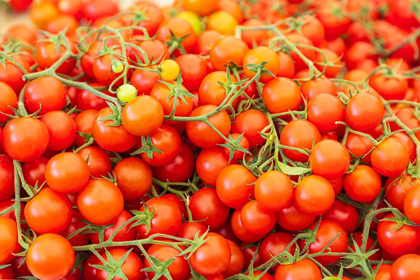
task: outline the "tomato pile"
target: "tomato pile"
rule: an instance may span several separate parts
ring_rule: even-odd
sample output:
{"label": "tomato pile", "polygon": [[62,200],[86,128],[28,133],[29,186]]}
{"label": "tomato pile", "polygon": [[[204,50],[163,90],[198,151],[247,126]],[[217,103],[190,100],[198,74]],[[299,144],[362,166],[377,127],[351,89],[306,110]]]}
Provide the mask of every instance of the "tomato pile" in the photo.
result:
{"label": "tomato pile", "polygon": [[[160,8],[152,3],[141,1],[122,11],[114,0],[42,0],[30,5],[29,15],[35,27],[22,24],[10,26],[0,43],[0,279],[86,280],[109,279],[139,280],[144,279],[214,279],[317,280],[326,279],[411,280],[420,279],[420,50],[420,2],[412,0],[351,0],[347,1],[285,0],[181,0],[169,8]],[[32,1],[10,1],[9,5],[22,5],[13,10],[22,10]]]}

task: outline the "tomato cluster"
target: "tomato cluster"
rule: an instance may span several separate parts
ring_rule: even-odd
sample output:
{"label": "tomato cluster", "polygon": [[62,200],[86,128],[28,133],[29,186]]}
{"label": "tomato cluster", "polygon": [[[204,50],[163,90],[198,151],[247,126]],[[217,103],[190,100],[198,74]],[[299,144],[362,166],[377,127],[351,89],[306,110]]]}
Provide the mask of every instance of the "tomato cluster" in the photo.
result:
{"label": "tomato cluster", "polygon": [[[11,27],[2,41],[0,61],[0,279],[129,279],[185,279],[344,280],[356,277],[372,280],[420,280],[420,58],[420,2],[412,0],[349,1],[281,0],[180,0],[166,10],[144,0],[121,12],[115,0],[42,0],[31,5],[29,15],[37,29],[19,23]],[[16,11],[23,10],[31,1],[9,1]]]}

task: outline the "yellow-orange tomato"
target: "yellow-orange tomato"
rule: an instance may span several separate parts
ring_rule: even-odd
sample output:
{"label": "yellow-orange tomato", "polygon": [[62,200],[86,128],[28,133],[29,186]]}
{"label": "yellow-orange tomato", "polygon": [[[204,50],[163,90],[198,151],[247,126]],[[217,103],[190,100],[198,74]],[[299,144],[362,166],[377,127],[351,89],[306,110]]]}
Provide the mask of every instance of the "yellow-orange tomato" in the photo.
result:
{"label": "yellow-orange tomato", "polygon": [[[245,75],[251,78],[257,74],[246,65],[253,64],[259,64],[265,61],[264,69],[269,70],[275,77],[280,69],[280,59],[276,52],[267,47],[261,46],[263,47],[258,47],[251,50],[246,54],[243,62]],[[260,77],[259,81],[266,82],[274,78],[274,77],[266,73],[262,73]]]}
{"label": "yellow-orange tomato", "polygon": [[44,29],[48,23],[55,19],[59,16],[59,13],[56,7],[53,3],[49,2],[41,2],[37,3],[33,6],[32,7],[30,11],[30,18],[33,23],[40,29]]}
{"label": "yellow-orange tomato", "polygon": [[235,32],[236,27],[238,26],[238,22],[234,16],[224,11],[220,11],[212,14],[208,17],[207,22],[207,29],[211,30],[215,30],[222,34],[232,34],[232,36]]}
{"label": "yellow-orange tomato", "polygon": [[184,10],[191,11],[201,16],[205,16],[210,14],[211,13],[215,10],[217,6],[219,1],[217,0],[181,0],[181,5]]}

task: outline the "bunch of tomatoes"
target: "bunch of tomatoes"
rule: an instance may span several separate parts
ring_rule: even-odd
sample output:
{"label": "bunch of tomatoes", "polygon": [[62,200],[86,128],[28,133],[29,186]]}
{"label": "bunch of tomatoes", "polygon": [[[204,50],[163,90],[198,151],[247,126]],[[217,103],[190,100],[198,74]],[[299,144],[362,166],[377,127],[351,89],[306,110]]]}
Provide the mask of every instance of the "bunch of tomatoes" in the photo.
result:
{"label": "bunch of tomatoes", "polygon": [[[23,24],[11,26],[1,40],[0,63],[0,279],[84,280],[201,279],[318,280],[324,279],[420,280],[420,81],[420,2],[413,0],[330,0],[181,0],[166,10],[144,0],[121,12],[114,0],[41,0],[30,6],[30,17],[36,28]],[[24,6],[32,1],[9,1]]]}

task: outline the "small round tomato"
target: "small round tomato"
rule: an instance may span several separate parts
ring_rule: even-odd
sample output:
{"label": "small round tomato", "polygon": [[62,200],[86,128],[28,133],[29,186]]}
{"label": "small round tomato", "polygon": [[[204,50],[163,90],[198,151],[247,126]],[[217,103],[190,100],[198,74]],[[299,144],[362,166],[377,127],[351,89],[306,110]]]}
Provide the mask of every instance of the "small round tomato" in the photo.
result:
{"label": "small round tomato", "polygon": [[394,177],[389,177],[385,185],[386,189],[385,193],[386,199],[392,206],[396,208],[402,212],[404,212],[404,201],[407,194],[413,187],[420,185],[420,179],[411,177],[413,176],[404,173]]}
{"label": "small round tomato", "polygon": [[135,146],[139,142],[139,137],[130,133],[126,129],[123,125],[115,126],[109,126],[115,122],[111,120],[101,120],[114,114],[113,113],[110,107],[107,107],[98,112],[92,127],[92,132],[95,140],[98,145],[105,150],[113,152],[124,152],[129,150]]}
{"label": "small round tomato", "polygon": [[215,30],[219,32],[220,34],[225,35],[234,35],[235,33],[236,27],[238,26],[238,22],[234,16],[224,11],[220,11],[212,13],[209,17],[208,17],[206,22],[206,26],[208,30]]}
{"label": "small round tomato", "polygon": [[254,184],[253,184],[256,180],[255,176],[247,169],[243,166],[235,164],[233,164],[225,167],[219,174],[217,178],[216,185],[217,194],[224,204],[232,208],[239,209],[243,207],[247,202],[248,204],[250,198],[254,198]]}
{"label": "small round tomato", "polygon": [[235,65],[242,66],[243,61],[245,56],[249,49],[245,42],[237,37],[231,36],[226,36],[221,38],[215,42],[210,50],[210,60],[215,69],[221,71],[225,71],[227,66],[232,66],[231,61]]}
{"label": "small round tomato", "polygon": [[17,98],[16,94],[12,88],[7,84],[3,82],[0,82],[0,123],[3,123],[10,119],[6,114],[10,115],[14,115],[12,108],[16,109],[17,107]]}
{"label": "small round tomato", "polygon": [[367,202],[371,201],[377,197],[380,192],[382,184],[381,179],[377,172],[369,166],[365,165],[359,165],[349,174],[344,177],[344,188],[347,195],[352,199],[358,202]]}
{"label": "small round tomato", "polygon": [[194,252],[190,258],[190,263],[192,268],[199,273],[203,275],[214,275],[222,272],[226,270],[229,265],[231,257],[231,252],[230,247],[228,242],[225,238],[220,235],[216,233],[208,233],[206,237],[207,241]]}
{"label": "small round tomato", "polygon": [[[77,108],[83,111],[92,109],[94,110],[98,110],[98,111],[104,108],[108,107],[106,100],[94,94],[87,90],[81,90],[78,94],[76,100],[76,104]],[[102,87],[104,86],[98,83],[91,83],[90,86],[93,87]],[[110,96],[112,96],[110,92],[108,91],[100,91]]]}
{"label": "small round tomato", "polygon": [[162,106],[156,98],[146,95],[142,95],[135,98],[127,104],[123,109],[121,117],[123,125],[127,131],[137,136],[143,136],[148,135],[159,128],[163,122],[163,114],[164,114]]}
{"label": "small round tomato", "polygon": [[372,130],[380,124],[382,120],[384,111],[384,107],[379,97],[372,93],[365,92],[361,92],[352,97],[346,106],[344,114],[345,119],[349,126],[353,129],[363,132],[368,132]]}
{"label": "small round tomato", "polygon": [[54,151],[61,151],[66,149],[70,147],[73,143],[75,139],[76,135],[76,125],[72,117],[65,113],[61,111],[51,111],[42,116],[40,120],[44,123],[48,130],[49,134],[49,140],[48,149]]}
{"label": "small round tomato", "polygon": [[260,135],[264,128],[269,125],[268,119],[263,112],[253,109],[245,111],[236,116],[233,122],[232,127],[232,133],[236,133],[241,134],[243,133],[244,137],[249,141],[250,148],[254,148],[255,146],[259,146],[264,144],[266,140]]}
{"label": "small round tomato", "polygon": [[[323,53],[317,52],[315,60],[316,62],[316,66],[321,73],[325,68],[325,76],[329,78],[333,78],[337,76],[340,72],[342,67],[342,62],[341,64],[340,58],[334,51],[324,48],[322,49]],[[323,54],[325,55],[325,60],[323,55]]]}
{"label": "small round tomato", "polygon": [[[294,195],[294,202],[297,208],[304,213],[314,215],[320,215],[327,212],[331,207],[334,201],[335,197],[334,191],[332,186],[327,180],[322,177],[315,175],[311,175],[304,178],[297,184]],[[312,187],[316,184],[316,188]]]}
{"label": "small round tomato", "polygon": [[[190,267],[187,261],[183,256],[179,256],[180,252],[172,246],[166,245],[154,244],[147,250],[147,254],[151,257],[155,258],[158,260],[163,262],[168,260],[173,259],[173,261],[167,269],[173,280],[182,280],[187,279],[190,274]],[[145,269],[152,266],[146,258],[144,263]],[[146,272],[151,279],[156,276],[154,272]]]}
{"label": "small round tomato", "polygon": [[148,207],[148,212],[154,211],[154,215],[150,222],[150,229],[148,230],[145,224],[140,225],[136,227],[137,233],[140,238],[146,238],[154,234],[159,234],[176,235],[180,227],[182,222],[182,218],[181,213],[178,207],[175,203],[168,199],[163,197],[155,197],[145,202],[145,204],[140,209],[140,211],[145,211],[145,205],[149,206]]}
{"label": "small round tomato", "polygon": [[196,45],[194,52],[194,53],[204,55],[208,55],[211,48],[214,43],[221,38],[221,34],[218,31],[214,30],[205,30],[197,36]]}
{"label": "small round tomato", "polygon": [[217,3],[217,2],[210,0],[182,0],[181,2],[181,6],[184,10],[191,11],[201,16],[205,16],[210,14],[211,13],[216,9]]}
{"label": "small round tomato", "polygon": [[244,254],[239,246],[234,242],[228,239],[227,241],[228,241],[231,253],[231,257],[229,266],[227,268],[223,273],[223,277],[229,277],[240,273],[244,267],[245,263],[245,258]]}
{"label": "small round tomato", "polygon": [[149,190],[152,183],[152,173],[150,168],[143,160],[136,158],[126,158],[117,163],[113,171],[116,177],[117,185],[120,189],[123,195],[125,200],[131,200],[139,198],[143,196]]}
{"label": "small round tomato", "polygon": [[24,99],[25,107],[29,112],[33,113],[39,110],[39,114],[42,115],[48,112],[59,110],[63,108],[66,103],[66,91],[63,83],[56,78],[48,76],[40,77],[30,82],[25,89],[24,94]]}
{"label": "small round tomato", "polygon": [[39,2],[34,4],[34,5],[30,10],[30,18],[33,23],[40,29],[44,29],[47,23],[55,18],[59,17],[59,12],[55,5],[51,2]]}
{"label": "small round tomato", "polygon": [[310,165],[313,174],[321,176],[328,180],[337,179],[345,175],[350,165],[350,156],[347,150],[340,142],[333,140],[326,139],[321,141],[314,146],[311,152],[310,159]]}
{"label": "small round tomato", "polygon": [[52,158],[51,158],[46,167],[45,175],[47,183],[53,190],[62,193],[75,193],[81,190],[88,183],[89,179],[89,167],[85,160],[79,155],[69,152],[67,152],[58,154]]}
{"label": "small round tomato", "polygon": [[[210,104],[218,106],[226,99],[229,89],[222,85],[227,83],[227,74],[223,71],[217,71],[210,73],[205,77],[201,83],[198,93],[199,103],[201,105],[206,105]],[[235,108],[237,107],[239,100],[238,98],[232,102],[232,106]],[[236,78],[231,75],[230,74],[230,78],[233,83],[237,82]]]}
{"label": "small round tomato", "polygon": [[70,201],[66,195],[56,192],[49,188],[43,188],[36,196],[27,203],[24,212],[25,219],[30,228],[39,234],[50,233],[60,233],[66,229],[70,224],[72,217],[72,207]]}
{"label": "small round tomato", "polygon": [[[244,71],[246,75],[251,78],[255,76],[256,72],[252,70],[247,66],[250,64],[259,64],[263,62],[267,63],[262,68],[270,72],[275,76],[279,72],[280,66],[280,59],[278,55],[274,51],[267,47],[258,47],[253,49],[252,49],[245,55],[243,63],[244,67]],[[273,79],[274,77],[266,73],[262,73],[259,79],[260,82],[267,82]]]}
{"label": "small round tomato", "polygon": [[333,81],[328,78],[324,76],[316,78],[310,80],[306,82],[302,85],[301,90],[305,98],[309,101],[318,94],[327,93],[334,96],[337,96],[338,92],[338,90],[336,86]]}
{"label": "small round tomato", "polygon": [[[338,236],[329,246],[327,250],[332,252],[343,253],[347,251],[348,245],[348,239],[347,234],[343,227],[339,224],[334,221],[323,219],[319,224],[318,229],[315,234],[316,240],[315,242],[309,245],[309,254],[317,253],[323,249],[334,238],[338,235]],[[323,265],[329,265],[334,263],[340,260],[340,256],[321,256],[314,258]],[[316,227],[318,223],[314,223],[310,228],[312,231]],[[301,248],[303,248],[306,242],[301,239]]]}
{"label": "small round tomato", "polygon": [[375,74],[369,78],[369,85],[377,92],[386,100],[402,100],[405,96],[408,89],[408,82],[406,79],[402,78],[387,77],[383,74]]}
{"label": "small round tomato", "polygon": [[234,234],[239,240],[246,242],[253,243],[263,239],[265,235],[259,235],[253,234],[247,231],[244,227],[241,220],[241,209],[236,209],[232,215],[231,220],[231,227]]}
{"label": "small round tomato", "polygon": [[321,133],[326,133],[331,132],[337,130],[339,126],[336,122],[344,120],[344,110],[343,106],[341,102],[336,96],[326,93],[320,93],[311,98],[308,104],[307,109],[308,119],[311,123],[315,125]]}
{"label": "small round tomato", "polygon": [[316,215],[308,214],[301,211],[296,207],[293,202],[289,207],[283,209],[277,212],[277,223],[283,228],[289,231],[296,232],[300,231],[307,228],[315,221]]}
{"label": "small round tomato", "polygon": [[[189,121],[186,125],[186,131],[189,139],[196,145],[202,148],[210,148],[222,143],[223,143],[224,139],[215,131],[209,125],[202,121]],[[227,136],[231,129],[231,122],[229,116],[226,111],[222,111],[213,115],[206,120],[215,127],[219,132],[225,136]],[[190,117],[197,117],[205,115],[211,113],[218,107],[214,105],[205,105],[197,108],[190,114]]]}
{"label": "small round tomato", "polygon": [[[313,144],[317,144],[321,139],[321,135],[317,128],[310,122],[306,120],[294,120],[285,126],[282,131],[280,135],[280,143],[283,145],[292,147],[297,148],[302,148],[311,149]],[[285,155],[292,160],[302,162],[306,162],[309,158],[309,156],[298,151],[287,149],[285,146],[283,149]]]}
{"label": "small round tomato", "polygon": [[73,267],[75,260],[75,254],[70,242],[58,234],[48,233],[37,237],[30,246],[26,258],[26,262],[29,270],[35,277],[43,279],[60,279],[67,275]]}
{"label": "small round tomato", "polygon": [[97,225],[108,225],[118,217],[122,211],[124,206],[124,199],[122,193],[115,184],[105,179],[94,179],[89,182],[86,187],[79,192],[77,196],[77,206],[81,214],[90,222]]}
{"label": "small round tomato", "polygon": [[[113,58],[116,62],[112,60],[110,54],[105,54],[95,58],[93,64],[92,68],[95,79],[101,84],[105,86],[110,86],[111,84],[114,86],[121,86],[124,82],[122,70],[120,74],[113,71],[116,69],[112,69],[112,66],[119,65],[125,67],[121,62],[117,62],[122,59],[118,58],[120,57],[114,55]],[[121,55],[121,50],[119,49],[112,50]],[[129,71],[126,75],[128,76]]]}
{"label": "small round tomato", "polygon": [[270,113],[274,114],[297,110],[300,106],[302,102],[301,92],[299,87],[293,80],[283,77],[273,79],[264,85],[262,93],[263,98],[266,106]]}
{"label": "small round tomato", "polygon": [[[165,16],[161,10],[156,6],[149,2],[144,1],[137,2],[134,9],[137,9],[137,12],[140,12],[145,17],[137,23],[137,27],[142,27],[146,29],[149,36],[155,36],[156,33],[160,24],[165,20]],[[137,29],[133,29],[133,33],[139,35],[143,35],[145,31]]]}
{"label": "small round tomato", "polygon": [[212,231],[216,230],[226,222],[229,216],[230,208],[225,205],[220,199],[217,195],[216,189],[212,188],[205,188],[198,191],[192,195],[189,202],[189,206],[193,219],[199,221],[207,227],[209,227]]}
{"label": "small round tomato", "polygon": [[219,174],[223,169],[225,167],[229,164],[229,157],[224,151],[222,147],[215,147],[211,148],[203,149],[200,153],[197,158],[196,165],[196,170],[198,175],[202,181],[206,184],[211,186],[215,186],[217,178]]}
{"label": "small round tomato", "polygon": [[402,256],[396,260],[392,266],[391,271],[391,279],[400,280],[407,280],[414,279],[420,275],[420,256],[415,254],[409,254]]}
{"label": "small round tomato", "polygon": [[206,60],[200,56],[195,54],[183,54],[176,58],[175,60],[178,64],[180,66],[182,78],[183,80],[183,84],[189,91],[194,92],[198,90],[202,81],[207,74],[209,69],[208,68]]}
{"label": "small round tomato", "polygon": [[404,200],[404,211],[408,218],[415,223],[419,223],[420,219],[419,210],[420,192],[420,185],[414,185],[408,192]]}
{"label": "small round tomato", "polygon": [[274,227],[276,223],[276,216],[274,212],[267,211],[260,206],[256,200],[249,202],[242,207],[241,212],[241,221],[245,229],[252,234],[259,235],[265,235],[269,233]]}
{"label": "small round tomato", "polygon": [[0,158],[0,201],[2,201],[9,198],[13,196],[15,188],[14,185],[14,168],[13,161],[9,156],[5,155],[1,155]]}
{"label": "small round tomato", "polygon": [[[395,221],[387,221],[383,220],[379,222],[377,230],[377,237],[379,244],[383,250],[393,253],[391,254],[398,257],[407,254],[411,254],[416,252],[420,247],[420,230],[417,226],[405,225],[406,224],[400,225]],[[391,214],[384,217],[384,219],[389,219],[396,217],[392,214]]]}
{"label": "small round tomato", "polygon": [[[141,69],[137,69],[131,74],[130,84],[134,86],[137,90],[139,95],[142,94],[149,95],[152,90],[158,83],[160,78],[157,72],[146,71],[146,70]],[[157,69],[157,65],[153,65],[151,66],[145,67],[153,70]],[[182,73],[184,72],[183,70]]]}
{"label": "small round tomato", "polygon": [[[0,63],[0,81],[5,83],[13,89],[16,94],[19,94],[22,89],[26,83],[22,78],[24,72],[11,62],[6,59],[4,65]],[[29,73],[30,69],[28,62],[20,55],[14,55],[13,58],[19,65]],[[2,96],[3,99],[3,93]]]}
{"label": "small round tomato", "polygon": [[295,65],[293,60],[290,55],[284,52],[278,52],[278,53],[280,60],[280,68],[278,73],[277,74],[278,77],[283,77],[292,79],[294,77],[295,73]]}
{"label": "small round tomato", "polygon": [[[286,251],[293,255],[294,255],[296,248],[296,244],[292,242],[294,238],[292,234],[281,232],[278,232],[267,235],[261,243],[259,251],[263,263],[267,263],[269,261],[274,257],[284,252],[287,247],[291,244],[290,248]],[[271,267],[272,270],[276,270],[279,265],[276,265]]]}
{"label": "small round tomato", "polygon": [[[49,68],[55,63],[66,53],[67,49],[62,43],[59,47],[57,52],[57,45],[50,41],[45,40],[37,43],[36,48],[35,58],[35,62],[37,63],[39,68],[43,70]],[[60,65],[57,69],[57,73],[65,74],[69,74],[74,68],[76,64],[77,60],[73,58],[69,58]],[[64,38],[64,39],[69,47],[68,51],[71,51],[72,53],[76,53],[76,49],[72,41],[68,38]]]}
{"label": "small round tomato", "polygon": [[[120,261],[126,254],[127,256],[123,263],[122,262],[121,270],[127,278],[125,279],[134,280],[141,280],[143,277],[142,272],[143,264],[140,258],[133,252],[128,251],[127,249],[119,248],[111,248],[101,254],[101,256],[104,260],[109,262],[108,255],[109,253],[115,261]],[[96,272],[96,280],[104,280],[109,279],[109,274],[107,271],[95,268],[92,269]],[[103,262],[101,260],[97,260],[97,265],[103,265]],[[92,279],[87,277],[86,280],[90,280]]]}
{"label": "small round tomato", "polygon": [[103,150],[95,146],[89,146],[84,148],[77,152],[78,156],[79,155],[88,163],[90,175],[95,178],[100,178],[103,176],[108,176],[112,169],[112,164],[109,155]]}
{"label": "small round tomato", "polygon": [[[73,209],[73,213],[71,221],[69,227],[64,231],[59,234],[63,236],[64,237],[66,237],[82,228],[86,226],[86,222],[83,222],[84,218],[83,217],[78,211],[74,210]],[[84,232],[83,231],[74,235],[69,239],[68,239],[72,246],[84,246],[89,244],[89,236],[88,234],[84,234]]]}
{"label": "small round tomato", "polygon": [[195,42],[196,38],[196,34],[193,28],[189,22],[182,18],[178,17],[172,17],[163,22],[160,26],[157,35],[156,39],[161,40],[170,40],[173,35],[177,38],[181,38],[186,37],[182,40],[181,44],[187,52],[191,50]]}
{"label": "small round tomato", "polygon": [[195,236],[198,232],[200,236],[206,232],[208,228],[201,223],[197,222],[184,222],[181,226],[176,236],[182,238],[193,240],[194,240]]}
{"label": "small round tomato", "polygon": [[[291,33],[286,36],[289,42],[293,44],[297,44],[305,46],[310,46],[308,48],[302,47],[297,47],[297,48],[307,59],[311,61],[315,61],[316,56],[316,52],[313,49],[309,48],[313,46],[312,42],[309,38],[304,35],[298,33],[292,32],[294,33]],[[303,61],[301,57],[297,55],[295,51],[290,51],[290,54],[292,58],[295,63],[296,70],[298,71],[309,68],[308,67],[308,65]]]}
{"label": "small round tomato", "polygon": [[[243,30],[241,36],[241,37],[247,44],[249,48],[253,48],[254,44],[259,46],[266,38],[267,40],[267,30]],[[265,26],[264,22],[258,19],[252,18],[251,18],[240,24],[243,26],[253,28],[257,28]]]}
{"label": "small round tomato", "polygon": [[[104,230],[103,235],[103,241],[107,241],[115,232],[116,230],[133,217],[130,213],[123,209],[119,216],[113,222],[113,227],[108,227]],[[122,241],[128,241],[135,240],[136,234],[136,230],[131,227],[134,222],[126,225],[114,236],[113,241],[117,242]],[[89,233],[89,237],[93,244],[98,244],[102,241],[100,241],[98,233]]]}
{"label": "small round tomato", "polygon": [[10,267],[5,267],[1,269],[0,270],[0,279],[17,279],[14,277],[16,277],[12,268],[9,266]]}
{"label": "small round tomato", "polygon": [[0,265],[7,264],[16,257],[12,254],[16,254],[20,252],[21,247],[19,244],[18,239],[17,226],[15,221],[9,218],[5,217],[0,217],[0,246],[2,249],[0,253]]}
{"label": "small round tomato", "polygon": [[385,140],[376,147],[373,151],[371,157],[371,162],[372,166],[379,174],[387,177],[396,176],[400,174],[405,170],[408,165],[409,161],[409,156],[407,148],[398,140],[393,138],[390,138]]}
{"label": "small round tomato", "polygon": [[331,220],[336,222],[342,226],[348,234],[349,234],[356,230],[359,224],[359,213],[357,209],[353,206],[349,204],[344,203],[339,200],[335,200],[331,208],[323,215],[323,219]]}
{"label": "small round tomato", "polygon": [[46,150],[48,145],[49,139],[48,131],[44,123],[37,119],[28,117],[24,117],[22,118],[14,119],[7,123],[2,132],[1,137],[2,137],[1,142],[6,153],[13,159],[22,162],[27,162],[32,161],[40,157]]}
{"label": "small round tomato", "polygon": [[347,137],[346,143],[346,147],[353,155],[357,157],[362,157],[363,155],[363,161],[370,163],[371,154],[370,152],[373,148],[374,146],[371,140],[364,136],[352,133],[349,133]]}
{"label": "small round tomato", "polygon": [[46,182],[45,175],[46,166],[48,163],[49,159],[45,157],[41,157],[33,161],[25,163],[22,167],[23,176],[24,176],[26,183],[30,185],[31,186],[35,186],[36,183],[39,186]]}
{"label": "small round tomato", "polygon": [[306,280],[319,280],[323,279],[321,272],[318,266],[312,261],[307,259],[303,259],[292,264],[284,265],[279,265],[276,271],[274,278],[276,280],[284,280],[299,279],[303,275],[307,276]]}
{"label": "small round tomato", "polygon": [[289,177],[285,174],[279,171],[269,171],[261,175],[257,180],[255,186],[255,197],[260,207],[268,211],[277,212],[282,210],[289,206],[291,202],[293,197],[294,187],[292,182]]}
{"label": "small round tomato", "polygon": [[[95,110],[85,110],[87,111],[80,112],[74,119],[74,120],[76,124],[76,132],[86,133],[84,134],[90,135],[92,134],[93,122],[94,124],[96,116],[99,112]],[[75,139],[74,144],[78,147],[82,146],[86,141],[86,139],[77,133]]]}

